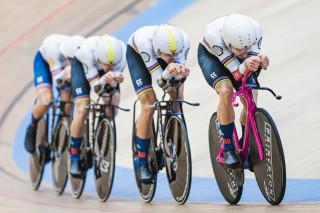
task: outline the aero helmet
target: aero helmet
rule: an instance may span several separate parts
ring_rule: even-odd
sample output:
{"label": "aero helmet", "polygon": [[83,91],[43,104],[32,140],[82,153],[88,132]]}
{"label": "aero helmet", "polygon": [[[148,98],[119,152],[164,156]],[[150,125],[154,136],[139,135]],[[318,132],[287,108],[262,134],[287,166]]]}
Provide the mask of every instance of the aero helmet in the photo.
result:
{"label": "aero helmet", "polygon": [[223,24],[222,34],[223,38],[224,41],[228,48],[234,47],[240,49],[247,48],[254,44],[256,41],[256,32],[254,24],[252,22],[248,16],[237,14],[230,14],[225,20]]}
{"label": "aero helmet", "polygon": [[163,25],[159,25],[155,31],[153,38],[153,48],[159,57],[161,53],[172,54],[178,54],[182,52],[184,45],[184,38],[182,33],[180,29],[179,28],[169,24],[161,24]]}
{"label": "aero helmet", "polygon": [[61,44],[59,48],[60,53],[66,58],[73,58],[77,49],[79,48],[83,40],[85,40],[86,39],[82,36],[78,35],[74,35],[64,40]]}
{"label": "aero helmet", "polygon": [[97,62],[107,64],[116,64],[121,63],[123,52],[122,45],[120,41],[114,37],[106,34],[102,36],[97,40],[94,51],[94,55]]}

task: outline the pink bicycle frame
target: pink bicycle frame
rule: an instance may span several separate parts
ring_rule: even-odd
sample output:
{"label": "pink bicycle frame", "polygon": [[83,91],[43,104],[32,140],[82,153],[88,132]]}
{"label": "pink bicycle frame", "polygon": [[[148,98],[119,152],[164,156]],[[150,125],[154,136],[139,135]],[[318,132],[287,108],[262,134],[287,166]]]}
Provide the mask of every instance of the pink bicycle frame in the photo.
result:
{"label": "pink bicycle frame", "polygon": [[[245,163],[246,163],[249,145],[249,130],[250,124],[252,128],[256,139],[259,151],[260,159],[261,160],[265,159],[264,158],[263,150],[260,139],[257,129],[254,117],[253,112],[256,107],[254,101],[253,102],[252,90],[252,86],[245,86],[245,83],[247,79],[251,72],[249,72],[245,75],[245,79],[242,83],[242,88],[237,92],[233,95],[233,100],[232,104],[234,107],[238,107],[240,105],[236,102],[236,98],[237,96],[241,96],[246,100],[247,106],[247,118],[246,123],[245,136],[243,142],[243,147],[241,148],[239,144],[238,134],[237,136],[236,128],[234,128],[233,135],[233,136],[235,143],[236,148],[242,159],[241,159],[243,164],[243,168],[245,168]],[[218,162],[224,163],[224,158],[223,160],[222,154],[224,150],[224,144],[222,144],[222,147],[217,157]]]}

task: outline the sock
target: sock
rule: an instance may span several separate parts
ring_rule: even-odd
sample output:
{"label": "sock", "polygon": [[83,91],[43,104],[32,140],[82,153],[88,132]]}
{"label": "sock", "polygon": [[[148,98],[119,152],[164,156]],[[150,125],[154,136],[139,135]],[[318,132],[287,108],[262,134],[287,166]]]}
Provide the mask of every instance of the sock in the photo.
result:
{"label": "sock", "polygon": [[148,164],[147,158],[148,156],[148,151],[151,139],[152,138],[146,139],[142,139],[137,136],[136,136],[138,152],[139,160],[139,164]]}
{"label": "sock", "polygon": [[38,122],[40,119],[35,119],[32,113],[32,117],[31,122],[29,126],[33,131],[36,131],[37,126]]}
{"label": "sock", "polygon": [[80,147],[82,142],[83,138],[77,138],[71,137],[71,160],[74,161],[80,161],[79,150]]}
{"label": "sock", "polygon": [[223,134],[223,139],[224,145],[225,143],[224,150],[226,150],[233,149],[234,147],[233,140],[232,142],[233,138],[234,122],[231,123],[227,125],[220,125],[221,131]]}

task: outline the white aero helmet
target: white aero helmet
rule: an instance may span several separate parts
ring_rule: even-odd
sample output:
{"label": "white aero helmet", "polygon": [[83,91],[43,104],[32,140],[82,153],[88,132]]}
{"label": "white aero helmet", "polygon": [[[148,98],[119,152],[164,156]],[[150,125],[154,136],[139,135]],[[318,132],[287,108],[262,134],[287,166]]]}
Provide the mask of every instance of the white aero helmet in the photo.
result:
{"label": "white aero helmet", "polygon": [[244,15],[238,14],[230,14],[225,20],[223,24],[222,34],[224,42],[228,48],[234,47],[238,49],[248,48],[256,42],[256,32],[254,24],[252,22],[249,17]]}
{"label": "white aero helmet", "polygon": [[179,28],[169,24],[161,24],[163,25],[159,25],[155,31],[153,38],[153,47],[158,56],[160,56],[160,53],[173,54],[180,54],[182,51],[184,47],[184,40],[183,35],[180,29]]}
{"label": "white aero helmet", "polygon": [[94,55],[97,62],[107,64],[116,64],[114,65],[121,63],[122,58],[123,54],[123,51],[121,43],[118,39],[112,36],[106,34],[102,36],[97,40],[94,51]]}
{"label": "white aero helmet", "polygon": [[79,48],[83,40],[85,40],[86,39],[82,36],[78,35],[74,35],[64,40],[61,44],[59,48],[60,53],[66,58],[73,58],[77,49]]}

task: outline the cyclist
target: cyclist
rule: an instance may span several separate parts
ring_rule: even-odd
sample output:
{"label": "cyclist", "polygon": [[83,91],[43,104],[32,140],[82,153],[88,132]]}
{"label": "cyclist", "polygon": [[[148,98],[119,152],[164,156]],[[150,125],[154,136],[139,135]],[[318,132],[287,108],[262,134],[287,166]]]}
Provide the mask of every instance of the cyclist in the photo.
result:
{"label": "cyclist", "polygon": [[[126,48],[123,42],[112,36],[108,35],[101,36],[93,36],[86,39],[76,53],[72,64],[71,77],[73,98],[76,105],[76,114],[71,125],[71,160],[70,175],[77,177],[82,174],[82,169],[80,161],[79,150],[83,139],[85,128],[85,120],[87,117],[88,110],[84,109],[90,102],[90,91],[93,87],[93,91],[99,94],[105,92],[102,86],[108,86],[110,90],[106,92],[111,92],[111,90],[116,90],[115,94],[112,97],[111,103],[118,106],[120,99],[120,89],[119,84],[123,82],[124,78],[122,72],[126,65],[126,60],[125,56]],[[112,115],[111,109],[107,108],[106,112],[108,116]],[[103,98],[104,102],[108,104],[109,98]],[[115,115],[117,112],[115,108]]]}
{"label": "cyclist", "polygon": [[34,64],[34,82],[39,102],[33,109],[31,122],[26,131],[25,143],[25,147],[28,152],[32,154],[35,150],[36,136],[37,123],[47,111],[49,107],[44,105],[53,99],[52,82],[60,91],[60,96],[62,101],[66,101],[69,100],[70,94],[70,87],[64,82],[70,81],[71,63],[74,54],[84,39],[84,37],[78,35],[72,36],[58,34],[54,34],[49,36],[44,40],[35,57]]}
{"label": "cyclist", "polygon": [[[126,55],[129,69],[133,84],[141,104],[141,113],[137,123],[137,129],[136,136],[139,160],[139,174],[141,182],[152,182],[152,176],[147,166],[148,150],[153,132],[152,129],[152,119],[154,110],[148,107],[156,101],[156,96],[153,90],[152,84],[152,80],[157,81],[158,85],[164,89],[168,88],[169,92],[175,88],[169,86],[169,81],[173,77],[177,80],[183,77],[185,78],[189,75],[190,69],[185,66],[190,46],[190,41],[188,35],[181,29],[172,25],[167,24],[163,24],[158,26],[146,26],[139,29],[131,35],[128,42]],[[179,90],[179,95],[178,99],[183,99],[183,84]]]}
{"label": "cyclist", "polygon": [[[207,25],[198,48],[198,61],[204,76],[208,84],[218,93],[220,100],[217,111],[220,127],[223,134],[223,140],[225,147],[223,156],[226,165],[231,168],[236,168],[240,166],[240,162],[238,157],[235,153],[234,143],[232,135],[234,127],[235,113],[232,105],[233,89],[237,90],[241,89],[243,76],[250,70],[254,72],[261,66],[265,70],[269,65],[269,57],[260,53],[262,38],[262,30],[260,24],[248,16],[237,14],[230,15],[216,18]],[[243,138],[245,126],[247,109],[245,101],[241,98],[243,109],[240,116],[240,122],[242,126],[242,136]],[[254,86],[256,85],[252,77],[245,84]],[[257,101],[258,91],[253,91],[254,100]],[[241,137],[240,144],[244,141]]]}

